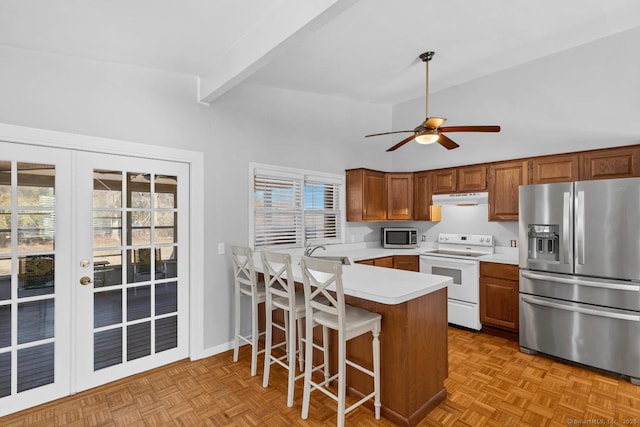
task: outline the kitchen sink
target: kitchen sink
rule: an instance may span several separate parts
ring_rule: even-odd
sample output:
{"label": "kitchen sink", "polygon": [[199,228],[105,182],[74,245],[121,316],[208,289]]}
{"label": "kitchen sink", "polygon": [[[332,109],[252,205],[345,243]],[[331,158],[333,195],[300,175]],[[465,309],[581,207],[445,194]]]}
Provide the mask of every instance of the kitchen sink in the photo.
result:
{"label": "kitchen sink", "polygon": [[320,259],[332,261],[338,261],[342,263],[344,265],[350,265],[351,263],[348,257],[346,256],[332,256],[312,255],[311,258],[315,258]]}

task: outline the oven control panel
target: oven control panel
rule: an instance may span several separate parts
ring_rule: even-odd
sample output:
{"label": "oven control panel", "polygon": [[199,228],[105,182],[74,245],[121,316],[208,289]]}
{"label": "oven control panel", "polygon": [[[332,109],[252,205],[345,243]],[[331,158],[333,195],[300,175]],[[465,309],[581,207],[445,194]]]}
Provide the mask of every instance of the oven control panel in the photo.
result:
{"label": "oven control panel", "polygon": [[459,234],[440,233],[438,239],[438,243],[449,244],[471,245],[476,246],[486,246],[490,247],[494,245],[494,240],[492,235]]}

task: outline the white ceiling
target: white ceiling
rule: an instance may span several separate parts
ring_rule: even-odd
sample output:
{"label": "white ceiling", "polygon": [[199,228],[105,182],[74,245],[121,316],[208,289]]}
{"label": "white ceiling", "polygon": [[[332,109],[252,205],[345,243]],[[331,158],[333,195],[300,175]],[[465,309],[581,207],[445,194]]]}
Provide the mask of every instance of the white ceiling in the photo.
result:
{"label": "white ceiling", "polygon": [[[303,17],[296,0],[3,0],[0,4],[0,45],[150,68],[202,77],[216,76],[215,88],[225,87],[216,96],[243,81],[376,103],[394,104],[424,95],[424,65],[416,57],[427,49],[437,51],[431,66],[430,92],[454,86],[620,32],[640,27],[640,3],[636,0],[540,0],[534,1],[492,0],[306,0],[318,8]],[[267,40],[269,44],[263,47],[251,40]],[[233,61],[238,58],[249,58],[244,62]],[[290,17],[281,12],[291,9]],[[321,13],[332,8],[333,14]]]}

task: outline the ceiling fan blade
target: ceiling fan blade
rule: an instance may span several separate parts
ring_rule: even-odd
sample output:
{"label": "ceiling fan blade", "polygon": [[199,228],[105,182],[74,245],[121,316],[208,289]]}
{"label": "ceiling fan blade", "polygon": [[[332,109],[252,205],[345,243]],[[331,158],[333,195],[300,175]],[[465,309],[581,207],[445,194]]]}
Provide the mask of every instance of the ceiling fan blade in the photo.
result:
{"label": "ceiling fan blade", "polygon": [[423,126],[428,129],[436,129],[440,127],[446,120],[447,119],[435,117],[428,117],[424,123]]}
{"label": "ceiling fan blade", "polygon": [[392,147],[385,151],[389,152],[394,151],[407,143],[415,138],[415,134],[404,139]]}
{"label": "ceiling fan blade", "polygon": [[438,139],[437,142],[449,150],[454,149],[459,147],[459,145],[452,140],[446,136],[442,134],[440,134]]}
{"label": "ceiling fan blade", "polygon": [[404,130],[400,131],[396,131],[380,133],[365,135],[365,137],[369,137],[385,135],[399,133],[414,132],[414,130]]}
{"label": "ceiling fan blade", "polygon": [[500,126],[446,126],[448,127],[443,127],[439,129],[442,132],[500,132],[501,129]]}

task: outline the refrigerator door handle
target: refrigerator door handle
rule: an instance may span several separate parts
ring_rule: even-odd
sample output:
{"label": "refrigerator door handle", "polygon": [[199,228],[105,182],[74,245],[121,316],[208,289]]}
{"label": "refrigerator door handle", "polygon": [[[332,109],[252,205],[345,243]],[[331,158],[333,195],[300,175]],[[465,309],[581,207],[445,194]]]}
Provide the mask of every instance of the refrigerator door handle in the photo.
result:
{"label": "refrigerator door handle", "polygon": [[564,192],[563,213],[563,222],[562,226],[563,228],[562,237],[563,259],[565,264],[569,264],[571,261],[569,257],[570,255],[570,221],[570,212],[571,192]]}
{"label": "refrigerator door handle", "polygon": [[530,304],[543,306],[551,308],[580,313],[601,317],[638,322],[640,322],[640,316],[607,311],[604,309],[595,310],[590,308],[576,306],[553,302],[537,297],[525,295],[521,295],[522,301]]}
{"label": "refrigerator door handle", "polygon": [[578,191],[577,198],[576,230],[577,250],[577,263],[583,265],[585,264],[585,220],[584,216],[585,212],[585,195],[584,191]]}
{"label": "refrigerator door handle", "polygon": [[636,292],[640,292],[640,284],[636,285],[633,285],[621,283],[611,283],[587,280],[580,278],[579,279],[559,277],[541,274],[538,274],[527,271],[521,270],[521,276],[528,279],[546,281],[563,284],[586,286],[612,290],[619,290]]}

